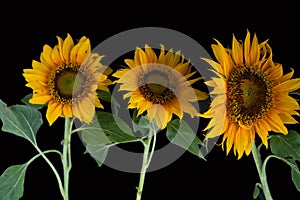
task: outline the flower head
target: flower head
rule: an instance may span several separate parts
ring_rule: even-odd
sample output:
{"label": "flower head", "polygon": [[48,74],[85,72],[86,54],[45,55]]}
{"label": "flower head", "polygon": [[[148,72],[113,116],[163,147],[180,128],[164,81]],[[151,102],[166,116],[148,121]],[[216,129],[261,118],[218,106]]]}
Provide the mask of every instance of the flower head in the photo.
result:
{"label": "flower head", "polygon": [[23,75],[28,83],[25,85],[33,89],[33,94],[29,102],[33,104],[47,104],[48,108],[46,113],[46,117],[50,125],[59,117],[72,117],[74,116],[83,122],[89,123],[93,118],[95,110],[95,106],[99,108],[104,108],[97,96],[97,89],[109,91],[108,86],[112,83],[106,76],[111,73],[111,69],[101,64],[100,62],[103,56],[91,52],[90,40],[84,36],[75,44],[69,33],[65,39],[65,40],[57,36],[58,44],[52,48],[48,45],[44,45],[43,50],[40,56],[40,62],[33,60],[32,63],[32,69],[24,69]]}
{"label": "flower head", "polygon": [[190,62],[184,60],[184,56],[180,55],[180,51],[173,53],[172,49],[167,52],[166,53],[163,44],[161,47],[159,56],[156,55],[155,51],[146,44],[144,50],[138,47],[135,51],[134,59],[125,59],[125,62],[130,68],[121,69],[112,75],[119,79],[116,82],[121,84],[120,90],[128,92],[124,96],[124,98],[129,98],[128,109],[138,109],[138,116],[145,112],[150,122],[154,119],[156,122],[159,128],[164,129],[174,114],[181,119],[184,111],[192,116],[199,116],[199,113],[192,103],[200,100],[204,100],[209,97],[206,93],[191,87],[192,84],[201,79],[201,77],[190,79],[196,72],[192,70],[192,66]]}
{"label": "flower head", "polygon": [[226,149],[227,155],[233,145],[234,154],[238,153],[238,159],[241,158],[244,152],[249,155],[251,151],[251,145],[255,140],[255,133],[259,136],[266,148],[268,147],[268,143],[267,138],[270,131],[285,134],[289,132],[284,124],[294,124],[298,123],[293,117],[293,115],[298,115],[299,105],[297,101],[289,95],[289,93],[300,88],[300,78],[291,79],[294,72],[292,68],[290,73],[283,75],[283,69],[281,64],[273,62],[272,50],[267,41],[259,43],[255,33],[251,43],[249,30],[247,33],[245,40],[240,42],[233,35],[232,48],[224,48],[222,44],[216,39],[217,44],[212,44],[212,48],[217,62],[204,58],[213,68],[213,72],[218,76],[204,83],[213,88],[209,95],[215,96],[208,111],[201,116],[211,118],[209,123],[205,130],[209,130],[205,138],[212,138],[218,136],[223,135],[222,145],[223,149],[226,140]]}

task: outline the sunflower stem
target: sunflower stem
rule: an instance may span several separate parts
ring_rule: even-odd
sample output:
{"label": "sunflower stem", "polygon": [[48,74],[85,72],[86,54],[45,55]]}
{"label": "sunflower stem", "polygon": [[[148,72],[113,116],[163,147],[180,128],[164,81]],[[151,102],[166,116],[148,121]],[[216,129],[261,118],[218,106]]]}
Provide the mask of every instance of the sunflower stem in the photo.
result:
{"label": "sunflower stem", "polygon": [[266,173],[264,173],[261,157],[259,152],[255,144],[255,142],[252,142],[252,153],[256,166],[259,176],[261,183],[261,188],[265,197],[266,200],[273,200],[272,196],[271,195],[267,181],[267,177]]}
{"label": "sunflower stem", "polygon": [[55,175],[60,190],[60,194],[61,193],[63,197],[64,195],[64,190],[61,178],[58,172],[55,167],[45,154],[49,152],[55,152],[59,154],[61,158],[61,152],[55,150],[51,150],[45,151],[44,152],[41,150],[40,149],[36,144],[35,146],[36,150],[38,151],[39,155],[41,155],[50,167]]}
{"label": "sunflower stem", "polygon": [[71,169],[71,137],[72,119],[70,118],[65,118],[64,134],[63,149],[62,161],[63,165],[64,183],[64,194],[63,196],[64,200],[69,200],[69,173]]}
{"label": "sunflower stem", "polygon": [[[156,131],[150,128],[148,137],[143,140],[144,150],[143,154],[143,158],[141,170],[140,175],[139,184],[137,189],[136,200],[141,200],[143,188],[145,180],[145,176],[148,168],[149,166],[154,152],[156,140]],[[152,144],[152,148],[151,148],[151,144]],[[153,143],[152,141],[153,138]],[[151,149],[150,151],[150,147]]]}

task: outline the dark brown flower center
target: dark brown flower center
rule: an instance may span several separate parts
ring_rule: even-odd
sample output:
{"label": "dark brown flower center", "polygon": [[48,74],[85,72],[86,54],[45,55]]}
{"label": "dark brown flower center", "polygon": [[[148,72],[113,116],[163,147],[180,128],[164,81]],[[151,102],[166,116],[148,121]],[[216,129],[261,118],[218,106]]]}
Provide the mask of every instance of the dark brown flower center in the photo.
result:
{"label": "dark brown flower center", "polygon": [[175,96],[172,90],[174,91],[174,86],[172,86],[172,79],[168,73],[157,70],[153,70],[143,75],[145,76],[141,77],[139,85],[141,85],[139,88],[144,98],[153,103],[156,104],[164,105],[170,103],[171,101]]}
{"label": "dark brown flower center", "polygon": [[227,109],[231,122],[237,122],[241,125],[245,126],[249,126],[259,120],[265,117],[267,113],[273,105],[273,85],[271,80],[258,68],[250,66],[242,66],[234,68],[228,79],[227,84],[228,89],[227,98]]}
{"label": "dark brown flower center", "polygon": [[64,63],[56,68],[56,70],[51,73],[49,77],[49,81],[48,84],[50,92],[52,96],[58,103],[71,105],[73,103],[77,102],[78,99],[85,95],[85,91],[87,87],[88,82],[85,80],[88,80],[88,75],[82,70],[79,68],[81,67],[76,64],[68,64]]}

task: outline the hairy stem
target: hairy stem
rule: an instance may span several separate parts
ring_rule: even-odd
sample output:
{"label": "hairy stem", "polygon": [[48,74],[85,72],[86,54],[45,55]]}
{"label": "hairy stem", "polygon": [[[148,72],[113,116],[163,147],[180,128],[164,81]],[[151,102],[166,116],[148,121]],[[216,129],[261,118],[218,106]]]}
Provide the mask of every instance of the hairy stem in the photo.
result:
{"label": "hairy stem", "polygon": [[73,123],[72,118],[65,118],[64,136],[63,145],[63,150],[62,161],[63,165],[64,183],[64,196],[63,194],[64,200],[69,200],[69,174],[72,166],[71,159],[71,135],[72,121]]}
{"label": "hairy stem", "polygon": [[267,176],[263,169],[261,158],[260,154],[255,144],[255,142],[253,142],[252,145],[252,153],[256,166],[259,176],[261,183],[261,188],[266,199],[267,200],[273,200],[272,196],[271,195],[267,181]]}
{"label": "hairy stem", "polygon": [[[140,175],[139,184],[137,189],[136,200],[141,200],[142,196],[143,188],[145,180],[145,176],[148,168],[150,164],[155,149],[156,137],[156,131],[155,131],[151,129],[148,131],[150,131],[148,136],[143,142],[144,145],[143,160]],[[153,143],[152,141],[153,138]],[[152,144],[152,149],[151,147]]]}

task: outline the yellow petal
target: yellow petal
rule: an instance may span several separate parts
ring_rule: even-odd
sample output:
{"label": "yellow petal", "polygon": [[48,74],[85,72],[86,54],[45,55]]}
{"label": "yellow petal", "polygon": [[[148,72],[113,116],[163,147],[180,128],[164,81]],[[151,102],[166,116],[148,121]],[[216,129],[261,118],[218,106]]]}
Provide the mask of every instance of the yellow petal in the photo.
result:
{"label": "yellow petal", "polygon": [[235,135],[234,148],[234,152],[237,152],[238,154],[238,158],[237,158],[238,160],[241,159],[242,155],[243,157],[244,149],[243,136],[242,131],[244,129],[239,126],[238,127]]}
{"label": "yellow petal", "polygon": [[196,95],[198,101],[199,99],[201,101],[202,100],[206,100],[209,96],[207,93],[194,88],[194,91]]}
{"label": "yellow petal", "polygon": [[134,61],[131,59],[125,59],[124,62],[131,68],[132,68],[136,67]]}
{"label": "yellow petal", "polygon": [[143,50],[139,49],[138,51],[141,65],[144,65],[150,63],[152,62],[149,60],[147,55]]}
{"label": "yellow petal", "polygon": [[[174,69],[178,71],[180,74],[185,75],[185,78],[188,79],[189,77],[190,76],[191,76],[196,73],[196,71],[192,73],[190,73],[191,69],[191,64],[188,62],[184,62],[186,63],[181,63],[177,65],[176,65]],[[189,74],[189,76],[186,75]]]}
{"label": "yellow petal", "polygon": [[62,116],[62,105],[57,103],[57,102],[53,100],[54,101],[50,101],[48,105],[48,108],[46,113],[46,117],[48,121],[50,126],[55,122],[58,117]]}
{"label": "yellow petal", "polygon": [[300,78],[298,78],[294,79],[288,80],[275,86],[274,85],[274,90],[282,92],[289,92],[294,91],[300,88]]}
{"label": "yellow petal", "polygon": [[218,45],[212,45],[212,48],[215,56],[223,68],[223,74],[226,76],[224,77],[228,77],[230,72],[233,70],[233,66],[232,61],[226,50],[221,43],[217,40],[214,41],[216,41]]}
{"label": "yellow petal", "polygon": [[91,49],[90,40],[88,39],[86,39],[80,47],[77,54],[77,63],[81,65],[85,59],[88,58],[86,57],[90,55]]}
{"label": "yellow petal", "polygon": [[81,42],[82,43],[77,43],[76,46],[75,44],[71,50],[70,55],[70,59],[69,57],[70,62],[75,63],[77,62],[77,56],[78,52],[81,47],[83,43]]}
{"label": "yellow petal", "polygon": [[[83,122],[88,123],[90,123],[92,120],[94,116],[95,111],[95,107],[94,102],[92,102],[90,98],[86,98],[78,102],[78,110]],[[93,99],[94,101],[94,98]]]}
{"label": "yellow petal", "polygon": [[278,114],[284,124],[297,124],[298,122],[298,121],[294,119],[291,115],[291,114],[284,112],[282,112]]}
{"label": "yellow petal", "polygon": [[199,116],[205,118],[212,118],[212,110],[214,109],[210,108],[209,110],[203,113],[200,113]]}
{"label": "yellow petal", "polygon": [[250,62],[253,64],[257,62],[259,60],[260,52],[258,41],[256,34],[254,34],[254,35],[251,46],[250,55],[249,54],[250,58]]}
{"label": "yellow petal", "polygon": [[250,41],[250,33],[247,29],[247,33],[244,43],[244,58],[247,66],[250,66],[251,65],[250,54],[250,44],[251,46]]}
{"label": "yellow petal", "polygon": [[32,81],[28,83],[27,82],[26,86],[32,88],[34,90],[46,90],[47,88],[47,84],[43,83],[39,81]]}
{"label": "yellow petal", "polygon": [[33,59],[32,64],[33,69],[38,71],[44,74],[49,74],[51,71],[52,70],[45,65],[41,63],[34,60]]}
{"label": "yellow petal", "polygon": [[49,95],[33,95],[33,96],[29,101],[29,103],[34,104],[38,104],[43,105],[45,104],[53,98]]}
{"label": "yellow petal", "polygon": [[117,70],[114,74],[112,74],[113,77],[120,78],[130,70],[127,69],[121,69]]}
{"label": "yellow petal", "polygon": [[238,154],[238,158],[239,160],[242,156],[244,152],[249,141],[249,130],[245,129],[243,129],[243,128],[239,126],[237,131],[236,136],[235,144],[237,151]]}
{"label": "yellow petal", "polygon": [[179,119],[182,119],[183,115],[183,111],[182,111],[181,107],[177,98],[174,98],[170,103],[169,107],[170,111],[179,117]]}
{"label": "yellow petal", "polygon": [[47,45],[44,45],[43,50],[43,51],[40,56],[41,63],[42,63],[47,67],[50,69],[53,69],[58,65],[53,61],[52,56],[53,51],[51,47]]}
{"label": "yellow petal", "polygon": [[156,110],[156,114],[155,119],[158,125],[158,127],[161,127],[159,128],[164,129],[166,126],[168,122],[167,120],[168,118],[167,113],[165,109],[162,105],[157,104],[152,106],[153,108],[153,106],[158,108],[154,109]]}
{"label": "yellow petal", "polygon": [[137,115],[138,116],[142,114],[146,111],[150,109],[153,105],[153,103],[148,101],[142,101],[139,107]]}
{"label": "yellow petal", "polygon": [[141,50],[138,46],[135,51],[134,60],[134,66],[140,66],[141,65],[140,58],[141,60],[140,55],[140,51],[142,51],[142,48]]}
{"label": "yellow petal", "polygon": [[291,70],[292,71],[284,75],[276,81],[280,82],[278,83],[284,82],[292,78],[292,77],[294,73],[294,69],[290,68]]}
{"label": "yellow petal", "polygon": [[256,133],[258,134],[266,148],[268,148],[268,141],[267,136],[268,138],[268,133],[267,128],[266,130],[262,123],[259,122],[261,121],[257,122],[258,123],[254,126],[255,128]]}
{"label": "yellow petal", "polygon": [[[223,134],[224,127],[226,122],[226,109],[225,105],[220,105],[220,106],[216,108],[212,114],[212,117],[206,128],[203,130],[206,130],[212,127],[214,127],[208,132],[207,137],[212,138],[219,136],[222,134]],[[227,124],[226,125],[227,127]]]}
{"label": "yellow petal", "polygon": [[63,108],[63,116],[66,117],[72,117],[72,110],[70,105],[64,105]]}
{"label": "yellow petal", "polygon": [[267,121],[270,126],[271,129],[275,132],[286,134],[288,133],[288,130],[287,129],[278,115],[274,114],[272,115],[267,117]]}
{"label": "yellow petal", "polygon": [[60,37],[58,36],[56,37],[58,41],[57,48],[58,46],[59,57],[61,58],[62,62],[66,62],[66,60],[65,60],[62,52],[64,51],[62,50],[63,44],[63,39]]}
{"label": "yellow petal", "polygon": [[62,57],[61,59],[59,48],[57,44],[53,49],[51,56],[52,61],[54,62],[56,66],[58,66],[62,64],[63,62]]}
{"label": "yellow petal", "polygon": [[202,58],[202,59],[212,66],[214,69],[216,71],[222,74],[224,74],[223,70],[220,64],[210,59],[204,58]]}
{"label": "yellow petal", "polygon": [[241,66],[243,62],[243,51],[242,46],[236,39],[234,35],[233,34],[232,47],[232,56],[234,61],[237,66]]}
{"label": "yellow petal", "polygon": [[29,71],[24,71],[27,72],[23,74],[24,77],[27,82],[37,81],[40,82],[44,83],[44,85],[47,84],[48,80],[48,77],[45,76],[41,74],[37,74],[29,73]]}
{"label": "yellow petal", "polygon": [[269,74],[266,70],[266,75],[267,73],[270,80],[275,80],[280,79],[283,75],[283,71],[282,66],[283,65],[279,64],[275,67],[270,68],[270,72]]}
{"label": "yellow petal", "polygon": [[67,34],[67,36],[63,43],[62,50],[62,54],[66,62],[69,62],[70,60],[70,54],[72,47],[73,49],[74,44],[73,40],[70,35],[71,34]]}
{"label": "yellow petal", "polygon": [[154,63],[158,62],[157,61],[157,57],[155,53],[152,48],[148,47],[150,46],[146,44],[145,46],[145,50],[146,54],[151,62]]}
{"label": "yellow petal", "polygon": [[228,155],[231,149],[234,142],[236,133],[237,131],[237,127],[235,123],[231,123],[229,126],[228,131],[227,129],[228,133],[228,136],[226,142],[226,154]]}
{"label": "yellow petal", "polygon": [[104,107],[101,103],[99,99],[96,97],[95,98],[95,107],[100,108],[102,108],[103,110]]}
{"label": "yellow petal", "polygon": [[249,139],[247,144],[245,148],[245,152],[247,156],[251,153],[252,149],[252,144],[255,140],[254,141],[255,133],[253,128],[250,132],[250,136],[247,138]]}

